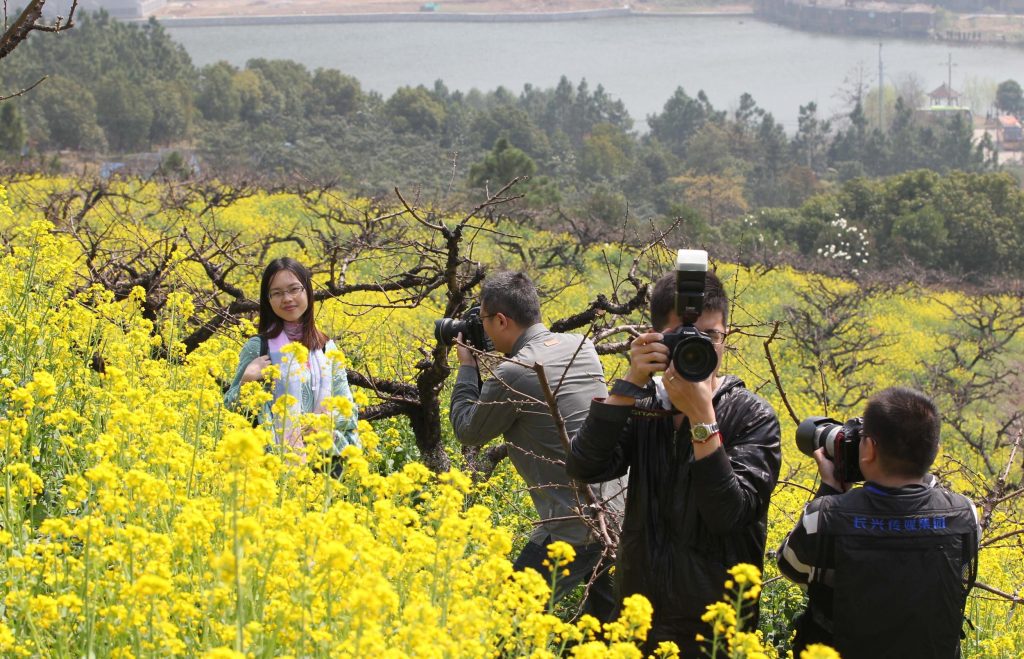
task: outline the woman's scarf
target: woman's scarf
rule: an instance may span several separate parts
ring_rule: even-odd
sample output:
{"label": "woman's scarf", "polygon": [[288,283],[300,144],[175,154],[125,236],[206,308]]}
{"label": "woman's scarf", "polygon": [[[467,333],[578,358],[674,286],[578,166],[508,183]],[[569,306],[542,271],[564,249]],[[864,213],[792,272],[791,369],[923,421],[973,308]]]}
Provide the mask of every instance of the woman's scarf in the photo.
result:
{"label": "woman's scarf", "polygon": [[284,327],[283,331],[289,340],[295,342],[301,342],[304,334],[304,325],[300,322],[289,322],[284,322]]}

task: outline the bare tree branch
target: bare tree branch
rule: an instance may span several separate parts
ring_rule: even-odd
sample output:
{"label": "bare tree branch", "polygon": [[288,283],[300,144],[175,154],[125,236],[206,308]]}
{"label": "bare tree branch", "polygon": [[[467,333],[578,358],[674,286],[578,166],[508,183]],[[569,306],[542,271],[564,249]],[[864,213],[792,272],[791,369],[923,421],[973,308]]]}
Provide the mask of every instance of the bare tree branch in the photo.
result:
{"label": "bare tree branch", "polygon": [[0,59],[4,58],[28,38],[29,34],[34,31],[57,33],[71,29],[74,25],[74,14],[78,5],[78,0],[73,0],[67,18],[58,17],[52,25],[40,24],[42,17],[45,0],[31,0],[0,38]]}
{"label": "bare tree branch", "polygon": [[771,344],[775,339],[779,330],[780,322],[775,320],[770,336],[763,342],[764,350],[776,387],[791,418],[796,423],[800,424],[800,419],[793,409],[789,401],[775,362],[771,350]]}
{"label": "bare tree branch", "polygon": [[973,587],[996,595],[1015,604],[1024,604],[1024,598],[1013,594],[1007,593],[981,582],[976,581]]}

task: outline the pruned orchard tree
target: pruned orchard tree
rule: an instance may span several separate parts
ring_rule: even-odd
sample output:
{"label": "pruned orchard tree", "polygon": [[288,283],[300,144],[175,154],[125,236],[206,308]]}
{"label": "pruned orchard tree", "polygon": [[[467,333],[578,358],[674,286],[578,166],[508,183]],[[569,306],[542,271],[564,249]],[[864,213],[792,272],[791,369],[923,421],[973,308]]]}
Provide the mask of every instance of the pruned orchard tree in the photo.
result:
{"label": "pruned orchard tree", "polygon": [[885,364],[885,352],[897,342],[881,328],[868,327],[863,319],[868,317],[866,306],[872,298],[894,287],[886,281],[855,283],[813,275],[808,286],[796,292],[797,303],[783,308],[791,339],[801,355],[800,362],[807,375],[800,389],[818,402],[820,411],[828,415],[831,409],[852,409],[863,403],[870,394],[869,380],[865,375],[869,369]]}
{"label": "pruned orchard tree", "polygon": [[968,296],[955,306],[937,297],[935,302],[946,309],[953,323],[952,328],[940,338],[939,358],[925,365],[926,373],[919,386],[931,392],[945,412],[944,420],[956,439],[971,447],[981,460],[983,474],[987,477],[996,476],[1003,468],[998,456],[1012,443],[1024,417],[1022,409],[1022,364],[1011,361],[1007,353],[1008,346],[1024,329],[1024,298],[1020,290],[1006,294],[981,294]]}
{"label": "pruned orchard tree", "polygon": [[[931,394],[943,412],[944,440],[969,447],[972,460],[950,460],[938,470],[938,476],[948,479],[957,478],[960,490],[981,507],[982,548],[1010,548],[1019,552],[1024,551],[1024,515],[1020,503],[1024,498],[1024,374],[1024,364],[1010,356],[1009,345],[1024,332],[1024,291],[1018,287],[1007,292],[969,294],[956,306],[940,298],[935,301],[946,309],[954,325],[940,340],[939,358],[926,365],[926,371],[918,386]],[[983,586],[990,594],[1024,603],[1023,582],[1014,593],[1005,593]]]}
{"label": "pruned orchard tree", "polygon": [[[197,309],[182,343],[190,353],[217,332],[255,314],[260,306],[250,284],[257,281],[271,250],[285,242],[299,251],[319,282],[315,300],[340,300],[351,314],[415,308],[428,299],[444,301],[441,315],[457,319],[467,310],[488,267],[473,256],[477,238],[485,233],[508,245],[522,242],[518,236],[498,230],[502,207],[518,199],[514,180],[462,214],[430,207],[395,190],[395,200],[357,208],[329,186],[297,186],[269,191],[294,193],[300,201],[304,212],[278,221],[272,232],[252,232],[224,217],[223,209],[261,190],[247,180],[229,184],[205,179],[179,182],[75,180],[62,190],[46,194],[34,201],[58,232],[67,234],[81,248],[82,292],[97,285],[126,300],[137,287],[146,291],[141,303],[143,316],[155,321],[172,291],[188,290]],[[360,411],[363,419],[408,418],[423,463],[436,472],[448,470],[452,462],[443,443],[441,389],[451,373],[448,361],[450,347],[433,337],[425,341],[409,371],[386,377],[358,367],[348,371],[351,383],[373,392],[374,403]],[[644,257],[665,245],[665,233],[655,235],[628,267],[608,265],[610,293],[598,295],[581,310],[551,324],[554,331],[585,331],[605,353],[625,350],[629,343],[614,340],[631,327],[630,316],[646,307],[649,288],[639,273]],[[470,469],[485,478],[506,454],[502,445],[487,450],[467,449],[464,453]],[[575,256],[562,245],[518,251],[527,265],[563,263]],[[353,271],[371,262],[376,268],[373,278],[356,279]],[[557,295],[557,290],[540,290],[542,298]]]}

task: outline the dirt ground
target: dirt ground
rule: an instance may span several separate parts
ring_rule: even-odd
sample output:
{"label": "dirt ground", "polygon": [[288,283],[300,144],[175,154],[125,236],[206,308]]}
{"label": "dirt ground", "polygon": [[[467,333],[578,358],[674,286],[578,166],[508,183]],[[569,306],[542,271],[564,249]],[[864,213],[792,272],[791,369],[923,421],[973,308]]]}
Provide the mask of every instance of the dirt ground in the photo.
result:
{"label": "dirt ground", "polygon": [[[428,0],[169,0],[166,6],[157,12],[156,16],[181,17],[260,15],[404,13],[417,13]],[[693,11],[701,8],[719,11],[735,11],[737,6],[750,11],[750,5],[742,2],[722,7],[719,0],[713,0],[703,3],[698,0],[435,0],[441,13],[522,13],[559,12],[619,8],[628,5],[637,11]]]}

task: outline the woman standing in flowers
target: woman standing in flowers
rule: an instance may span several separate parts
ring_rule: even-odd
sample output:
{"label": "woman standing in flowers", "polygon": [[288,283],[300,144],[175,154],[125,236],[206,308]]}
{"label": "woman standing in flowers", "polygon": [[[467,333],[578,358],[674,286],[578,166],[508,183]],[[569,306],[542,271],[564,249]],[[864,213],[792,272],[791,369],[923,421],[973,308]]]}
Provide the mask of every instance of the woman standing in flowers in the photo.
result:
{"label": "woman standing in flowers", "polygon": [[313,310],[313,291],[310,271],[296,260],[284,256],[271,261],[263,272],[260,289],[260,306],[257,336],[250,338],[242,347],[234,380],[224,397],[227,407],[236,407],[243,384],[268,379],[272,381],[272,398],[263,404],[259,416],[260,422],[272,424],[276,443],[304,456],[310,442],[330,455],[338,455],[345,446],[358,443],[356,428],[357,410],[349,388],[346,371],[340,361],[341,354],[332,340],[316,327]]}

